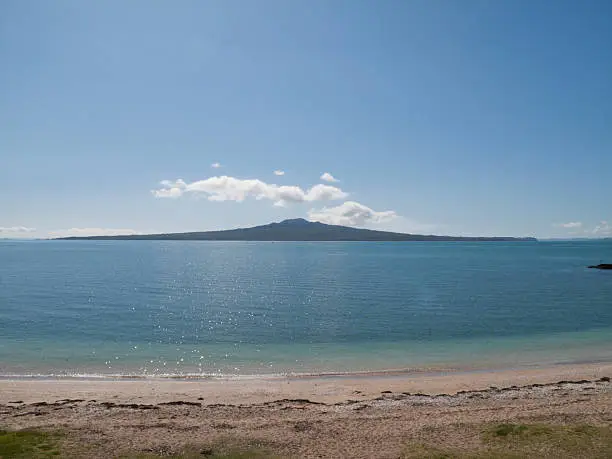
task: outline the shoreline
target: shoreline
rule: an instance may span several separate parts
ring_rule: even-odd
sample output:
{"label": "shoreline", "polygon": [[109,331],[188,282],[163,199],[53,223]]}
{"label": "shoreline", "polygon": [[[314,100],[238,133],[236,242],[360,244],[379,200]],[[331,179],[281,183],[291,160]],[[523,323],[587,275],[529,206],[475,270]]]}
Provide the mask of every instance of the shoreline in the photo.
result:
{"label": "shoreline", "polygon": [[612,376],[612,362],[591,363],[559,364],[537,367],[490,370],[456,371],[398,371],[358,373],[339,373],[319,375],[308,375],[253,377],[214,377],[189,379],[175,378],[88,378],[70,377],[62,378],[12,377],[0,378],[0,405],[19,400],[25,403],[46,402],[79,398],[99,401],[111,401],[127,403],[160,403],[176,401],[199,401],[203,404],[233,404],[250,405],[288,399],[302,399],[320,403],[337,403],[358,398],[362,400],[374,398],[383,393],[417,393],[426,395],[455,394],[459,392],[484,390],[493,387],[520,387],[536,384],[553,384],[562,381],[594,381]]}
{"label": "shoreline", "polygon": [[143,374],[139,373],[97,373],[93,372],[57,373],[0,373],[0,381],[16,380],[75,381],[186,381],[272,381],[282,379],[300,380],[338,378],[412,377],[423,376],[457,375],[487,373],[494,373],[533,370],[548,370],[555,368],[612,366],[612,361],[608,358],[593,358],[591,359],[548,361],[544,363],[520,363],[510,366],[442,366],[396,368],[365,370],[349,370],[301,372],[257,373],[188,373]]}

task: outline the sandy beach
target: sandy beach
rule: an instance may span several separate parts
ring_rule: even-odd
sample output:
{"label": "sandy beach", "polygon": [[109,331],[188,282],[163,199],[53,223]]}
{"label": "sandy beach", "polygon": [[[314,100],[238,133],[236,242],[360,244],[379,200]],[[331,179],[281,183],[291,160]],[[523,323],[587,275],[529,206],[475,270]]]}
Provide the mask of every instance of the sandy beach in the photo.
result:
{"label": "sandy beach", "polygon": [[31,428],[47,431],[61,430],[67,434],[63,445],[75,457],[128,457],[135,454],[171,455],[182,454],[212,455],[216,448],[256,448],[271,457],[431,457],[425,454],[413,456],[414,445],[424,445],[428,448],[453,448],[467,451],[482,442],[482,431],[495,423],[551,423],[555,425],[574,424],[609,427],[612,420],[612,364],[601,363],[483,372],[435,374],[385,374],[314,377],[250,378],[199,380],[160,380],[6,379],[0,381],[0,428],[13,430]]}
{"label": "sandy beach", "polygon": [[85,379],[81,378],[47,379],[28,378],[16,379],[0,379],[0,404],[6,404],[14,400],[20,400],[25,403],[46,402],[50,403],[58,400],[76,398],[91,400],[154,404],[176,401],[200,401],[204,404],[243,404],[248,405],[284,399],[306,399],[321,403],[340,403],[358,396],[364,399],[376,398],[382,391],[420,393],[430,395],[444,394],[487,389],[494,387],[524,386],[536,383],[546,384],[566,380],[593,380],[612,375],[612,363],[558,365],[549,367],[470,372],[401,372],[350,374],[318,376],[274,377],[249,377],[194,379],[190,380],[166,378],[132,379]]}

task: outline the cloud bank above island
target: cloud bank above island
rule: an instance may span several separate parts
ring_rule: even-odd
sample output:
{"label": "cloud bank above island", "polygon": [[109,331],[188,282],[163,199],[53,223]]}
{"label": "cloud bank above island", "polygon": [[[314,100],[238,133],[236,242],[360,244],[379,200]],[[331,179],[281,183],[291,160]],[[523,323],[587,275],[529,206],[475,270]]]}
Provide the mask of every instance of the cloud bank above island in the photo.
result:
{"label": "cloud bank above island", "polygon": [[151,191],[156,198],[177,198],[187,194],[206,195],[209,201],[232,201],[241,202],[249,198],[260,200],[264,199],[271,200],[276,206],[282,206],[292,203],[341,200],[347,197],[348,193],[332,185],[317,184],[305,190],[298,186],[291,186],[271,184],[258,179],[243,179],[227,176],[216,176],[205,179],[188,183],[180,179],[173,181],[165,180],[161,182],[162,188]]}
{"label": "cloud bank above island", "polygon": [[376,211],[364,205],[354,201],[347,201],[340,205],[335,207],[325,207],[319,210],[315,209],[310,210],[308,214],[309,219],[323,223],[346,226],[361,226],[373,223],[375,224],[380,223],[387,222],[398,217],[396,211]]}
{"label": "cloud bank above island", "polygon": [[[307,189],[297,185],[280,185],[269,183],[259,179],[243,179],[225,175],[211,177],[201,180],[187,182],[182,179],[160,181],[161,187],[150,192],[157,198],[165,198],[176,199],[187,195],[204,196],[210,201],[220,202],[227,201],[241,202],[251,199],[272,201],[273,205],[284,207],[294,204],[320,202],[341,201],[348,197],[349,193],[336,186],[328,184],[316,184]],[[353,201],[347,201],[336,206],[310,209],[307,214],[309,219],[324,223],[349,226],[362,226],[370,224],[376,224],[390,221],[398,216],[394,210],[376,211],[366,205]],[[319,179],[331,183],[337,183],[337,179],[326,171]],[[283,176],[285,171],[275,170],[274,175]]]}

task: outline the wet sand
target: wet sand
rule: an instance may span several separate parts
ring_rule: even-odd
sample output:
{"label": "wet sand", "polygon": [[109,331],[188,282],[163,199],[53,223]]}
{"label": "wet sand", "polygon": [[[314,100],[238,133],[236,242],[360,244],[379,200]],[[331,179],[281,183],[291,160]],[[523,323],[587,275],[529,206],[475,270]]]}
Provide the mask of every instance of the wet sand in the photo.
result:
{"label": "wet sand", "polygon": [[368,373],[328,376],[219,378],[183,380],[167,379],[84,379],[80,378],[50,379],[25,378],[21,379],[0,379],[0,405],[15,400],[21,400],[27,403],[74,398],[103,401],[119,401],[123,403],[160,403],[177,400],[202,400],[206,403],[249,404],[268,402],[280,399],[305,399],[325,403],[336,403],[355,398],[356,394],[364,398],[376,397],[383,391],[433,394],[451,394],[461,391],[486,389],[492,387],[524,386],[535,383],[550,383],[565,380],[593,380],[612,375],[612,363],[593,363],[589,364],[560,365],[538,368],[527,368],[492,371],[434,373],[417,372]]}
{"label": "wet sand", "polygon": [[[35,428],[46,430],[61,429],[68,433],[72,445],[90,445],[81,457],[116,457],[122,454],[174,454],[196,450],[203,454],[221,441],[263,447],[280,457],[400,457],[408,441],[440,441],[461,447],[475,440],[466,433],[474,426],[494,422],[586,423],[593,425],[609,425],[612,420],[612,364],[582,364],[490,372],[439,374],[408,374],[184,381],[164,380],[0,380],[0,427],[12,429]],[[444,440],[437,440],[441,428],[444,432]]]}

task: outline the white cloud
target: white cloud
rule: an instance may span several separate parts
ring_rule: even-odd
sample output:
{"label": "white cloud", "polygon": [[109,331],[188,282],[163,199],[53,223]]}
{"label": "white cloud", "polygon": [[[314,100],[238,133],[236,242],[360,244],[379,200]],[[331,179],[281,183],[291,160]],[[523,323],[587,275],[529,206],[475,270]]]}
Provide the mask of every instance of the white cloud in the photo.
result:
{"label": "white cloud", "polygon": [[13,227],[0,227],[0,233],[26,233],[35,232],[36,230],[35,228],[31,228],[22,226],[15,226]]}
{"label": "white cloud", "polygon": [[338,206],[329,208],[325,207],[321,209],[311,209],[308,215],[310,220],[317,221],[324,223],[337,225],[350,226],[360,226],[371,223],[382,223],[392,220],[398,216],[395,211],[376,211],[362,204],[352,201],[348,201]]}
{"label": "white cloud", "polygon": [[598,236],[607,236],[612,235],[612,228],[607,221],[602,221],[597,225],[596,225],[592,232],[594,234]]}
{"label": "white cloud", "polygon": [[257,179],[242,179],[226,176],[215,176],[203,180],[187,183],[180,179],[173,181],[165,180],[161,182],[162,188],[151,192],[157,198],[177,198],[186,193],[200,193],[208,195],[208,201],[234,201],[241,202],[250,197],[260,200],[265,199],[272,200],[278,207],[291,203],[338,200],[346,198],[349,194],[336,187],[320,184],[314,186],[307,190],[304,190],[298,186],[281,186],[274,184],[269,184]]}
{"label": "white cloud", "polygon": [[49,236],[55,238],[61,237],[84,236],[112,236],[119,235],[142,234],[132,229],[124,229],[102,228],[71,228],[69,229],[62,229],[48,232]]}
{"label": "white cloud", "polygon": [[571,230],[568,234],[574,236],[582,235],[589,237],[599,237],[612,236],[612,226],[606,220],[598,222],[600,223],[593,227],[589,225],[585,225],[581,222],[576,221],[572,222],[554,224],[555,227]]}
{"label": "white cloud", "polygon": [[386,230],[395,232],[417,234],[429,234],[438,233],[441,231],[446,231],[445,225],[439,224],[426,223],[401,216],[396,217],[398,218],[393,219],[391,223],[384,225]]}
{"label": "white cloud", "polygon": [[554,226],[560,228],[573,230],[567,233],[573,236],[594,237],[601,237],[612,236],[612,227],[608,221],[603,220],[594,226],[586,225],[581,222],[572,222],[555,224]]}
{"label": "white cloud", "polygon": [[339,182],[339,180],[334,177],[334,176],[327,172],[326,172],[321,175],[320,179],[324,181],[332,183]]}
{"label": "white cloud", "polygon": [[151,191],[155,197],[164,198],[177,198],[181,196],[187,185],[183,180],[179,179],[174,182],[168,180],[164,180],[160,183],[163,188],[156,190]]}
{"label": "white cloud", "polygon": [[306,194],[306,201],[326,201],[337,200],[346,198],[349,194],[336,187],[328,185],[321,184],[317,184],[308,190]]}
{"label": "white cloud", "polygon": [[553,225],[555,226],[568,229],[580,228],[583,226],[582,222],[569,222],[567,223],[561,223]]}
{"label": "white cloud", "polygon": [[286,174],[285,173],[283,170],[275,170],[274,173],[274,175],[278,176],[282,176]]}
{"label": "white cloud", "polygon": [[216,162],[211,164],[211,167],[217,169],[217,168],[221,168],[223,166],[218,162]]}

